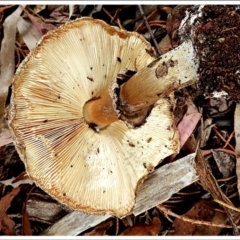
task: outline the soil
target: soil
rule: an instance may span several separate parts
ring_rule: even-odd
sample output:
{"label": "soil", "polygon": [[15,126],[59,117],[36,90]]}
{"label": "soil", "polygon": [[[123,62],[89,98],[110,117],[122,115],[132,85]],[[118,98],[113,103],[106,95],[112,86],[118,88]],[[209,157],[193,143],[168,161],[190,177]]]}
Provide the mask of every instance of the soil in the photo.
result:
{"label": "soil", "polygon": [[[197,88],[195,90],[195,94],[198,96],[203,94],[207,95],[214,91],[226,91],[232,98],[235,102],[240,102],[240,93],[239,95],[240,84],[240,30],[239,26],[240,22],[240,8],[232,5],[230,6],[206,5],[201,9],[198,17],[191,23],[188,18],[187,23],[186,34],[190,34],[192,37],[200,60],[199,75],[199,80]],[[199,6],[188,7],[190,15],[199,11]]]}

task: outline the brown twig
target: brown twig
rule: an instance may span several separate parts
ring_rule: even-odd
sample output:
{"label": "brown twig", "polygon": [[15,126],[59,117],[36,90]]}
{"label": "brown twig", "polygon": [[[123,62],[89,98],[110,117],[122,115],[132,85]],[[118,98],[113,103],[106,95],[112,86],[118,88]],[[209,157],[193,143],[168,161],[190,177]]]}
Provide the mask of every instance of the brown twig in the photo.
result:
{"label": "brown twig", "polygon": [[226,153],[231,154],[235,156],[236,156],[236,153],[237,152],[226,149],[221,148],[217,148],[216,150],[221,151]]}
{"label": "brown twig", "polygon": [[231,154],[235,156],[236,156],[236,152],[231,150],[220,148],[216,148],[218,149],[211,149],[205,150],[201,150],[202,155],[205,156],[211,154],[212,154],[212,150],[216,150],[221,151],[226,153]]}
{"label": "brown twig", "polygon": [[118,15],[122,10],[122,8],[118,8],[115,13],[113,17],[112,18],[110,23],[113,24],[113,20],[114,22],[116,18],[118,21]]}
{"label": "brown twig", "polygon": [[[225,148],[229,145],[231,140],[233,137],[235,133],[234,131],[233,131],[228,138],[224,146],[222,147]],[[235,149],[234,148],[234,150],[235,150]]]}
{"label": "brown twig", "polygon": [[[227,141],[218,130],[214,125],[213,129],[214,131],[222,141],[226,143]],[[235,151],[235,149],[230,143],[226,144],[234,151]]]}
{"label": "brown twig", "polygon": [[[149,21],[149,26],[152,27],[158,27],[156,28],[160,27],[164,29],[166,29],[166,25],[163,24],[159,21],[151,21],[150,23]],[[137,32],[139,32],[139,33],[144,31],[148,28],[145,26],[141,26],[143,27],[139,28]]]}
{"label": "brown twig", "polygon": [[157,52],[159,56],[162,54],[160,49],[159,48],[159,47],[152,31],[150,26],[149,25],[148,21],[144,13],[143,9],[141,5],[138,5],[139,9],[140,12],[142,17],[143,17],[145,24],[150,34],[156,48]]}
{"label": "brown twig", "polygon": [[232,226],[227,224],[218,224],[211,222],[202,220],[194,219],[185,216],[181,216],[173,212],[162,205],[158,205],[156,206],[162,213],[163,211],[164,215],[169,215],[177,218],[183,220],[181,221],[189,222],[193,224],[209,226],[223,228],[232,228]]}
{"label": "brown twig", "polygon": [[[108,10],[103,7],[102,10],[108,15],[111,20],[110,22],[113,23],[113,17],[108,11]],[[115,20],[114,23],[116,23]]]}
{"label": "brown twig", "polygon": [[[154,16],[154,15],[158,10],[158,8],[156,8],[147,16],[146,17],[148,21],[152,16]],[[135,30],[135,31],[139,31],[139,29],[141,29],[144,25],[144,21],[142,20],[140,24],[139,24]]]}

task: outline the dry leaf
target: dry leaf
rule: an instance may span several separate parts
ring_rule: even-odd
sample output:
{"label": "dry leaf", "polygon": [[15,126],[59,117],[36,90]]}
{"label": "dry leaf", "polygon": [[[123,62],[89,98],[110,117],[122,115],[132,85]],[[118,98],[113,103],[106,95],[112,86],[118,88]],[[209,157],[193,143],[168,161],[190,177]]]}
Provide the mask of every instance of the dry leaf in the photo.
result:
{"label": "dry leaf", "polygon": [[11,133],[9,129],[7,128],[2,128],[2,132],[0,129],[0,147],[4,146],[12,142],[13,141]]}
{"label": "dry leaf", "polygon": [[160,49],[163,54],[169,51],[169,50],[172,46],[171,44],[171,40],[168,34],[161,40],[161,41],[158,45]]}
{"label": "dry leaf", "polygon": [[14,224],[13,223],[6,214],[6,212],[10,206],[13,199],[19,192],[20,191],[20,187],[16,187],[18,188],[13,188],[12,191],[5,196],[0,200],[0,231],[5,233],[6,234],[10,233],[13,234],[13,228]]}
{"label": "dry leaf", "polygon": [[[2,121],[5,111],[5,104],[8,94],[9,90],[9,86],[11,85],[15,70],[15,58],[14,56],[15,48],[16,28],[18,20],[18,19],[22,11],[25,6],[20,5],[11,15],[6,18],[3,24],[4,32],[4,37],[1,44],[0,61],[0,67],[1,65],[0,74],[0,87],[1,85],[0,92],[0,125]],[[0,133],[1,131],[1,126],[0,127]]]}
{"label": "dry leaf", "polygon": [[224,178],[230,177],[232,174],[235,167],[235,157],[227,153],[221,151],[215,150],[211,150],[214,158],[216,162],[220,172],[221,172]]}
{"label": "dry leaf", "polygon": [[208,201],[204,200],[201,200],[195,204],[186,214],[182,215],[184,218],[184,216],[195,220],[199,220],[199,224],[194,224],[190,222],[183,221],[183,219],[176,218],[173,223],[173,226],[175,230],[174,232],[169,234],[169,235],[180,236],[178,235],[191,236],[202,236],[211,235],[215,236],[219,234],[219,233],[222,229],[219,227],[215,227],[211,226],[203,225],[200,224],[201,220],[210,222],[208,223],[220,224],[225,223],[226,219],[226,215],[222,213],[216,212],[214,210],[215,208],[213,202]]}
{"label": "dry leaf", "polygon": [[193,132],[201,117],[201,113],[199,113],[193,102],[188,101],[188,108],[186,113],[181,121],[178,125],[177,127],[179,131],[180,135],[180,144],[182,147],[189,137]]}
{"label": "dry leaf", "polygon": [[26,20],[21,17],[20,17],[18,21],[17,26],[19,33],[29,50],[34,49],[32,48],[36,47],[36,46],[42,35],[37,30],[35,26],[30,21]]}
{"label": "dry leaf", "polygon": [[31,21],[32,23],[35,27],[40,35],[41,36],[42,36],[47,32],[57,27],[52,24],[48,23],[46,23],[39,18],[32,15],[26,11],[25,11],[28,17]]}
{"label": "dry leaf", "polygon": [[234,126],[235,136],[236,144],[235,148],[236,156],[236,173],[238,181],[238,192],[240,195],[240,120],[239,122],[240,116],[240,105],[238,102],[236,105],[234,116]]}
{"label": "dry leaf", "polygon": [[111,219],[109,219],[107,220],[103,222],[102,222],[98,225],[91,231],[84,234],[84,236],[104,236],[106,235],[106,231],[113,225],[113,220]]}
{"label": "dry leaf", "polygon": [[157,236],[160,232],[162,229],[162,227],[160,219],[158,217],[154,217],[152,223],[148,225],[149,224],[141,223],[136,224],[133,226],[128,228],[121,233],[120,236]]}

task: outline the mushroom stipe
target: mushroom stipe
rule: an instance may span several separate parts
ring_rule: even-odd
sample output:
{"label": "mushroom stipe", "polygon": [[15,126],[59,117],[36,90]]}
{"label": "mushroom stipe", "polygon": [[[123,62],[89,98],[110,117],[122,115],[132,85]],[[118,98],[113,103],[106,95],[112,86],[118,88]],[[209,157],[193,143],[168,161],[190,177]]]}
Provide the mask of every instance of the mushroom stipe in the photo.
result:
{"label": "mushroom stipe", "polygon": [[[38,186],[60,202],[76,210],[91,214],[110,214],[120,217],[130,214],[134,206],[137,191],[146,177],[164,158],[179,151],[179,134],[174,124],[174,118],[171,110],[174,105],[174,96],[170,93],[152,103],[150,108],[142,124],[136,128],[130,127],[120,118],[116,103],[116,88],[120,88],[116,78],[129,71],[137,74],[149,66],[156,58],[151,54],[153,50],[151,46],[142,36],[135,32],[129,32],[110,26],[103,21],[90,18],[81,18],[70,22],[44,35],[36,48],[32,50],[16,71],[12,86],[12,92],[9,116],[9,124],[17,151],[25,165],[28,174]],[[158,69],[157,77],[160,82],[161,75],[167,74]],[[138,90],[138,84],[133,88],[127,86],[128,92]],[[139,86],[143,87],[143,83],[139,81]],[[102,104],[104,99],[106,105]]]}

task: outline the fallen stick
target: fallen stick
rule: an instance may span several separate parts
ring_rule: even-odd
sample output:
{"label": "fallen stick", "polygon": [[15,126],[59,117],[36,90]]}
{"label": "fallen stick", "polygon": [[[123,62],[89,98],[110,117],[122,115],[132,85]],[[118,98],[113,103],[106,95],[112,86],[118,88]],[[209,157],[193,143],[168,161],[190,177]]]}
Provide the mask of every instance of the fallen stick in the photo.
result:
{"label": "fallen stick", "polygon": [[[172,163],[164,165],[153,172],[144,183],[137,194],[136,203],[134,208],[133,213],[136,216],[142,213],[167,200],[175,193],[198,180],[198,176],[195,169],[195,152],[187,156],[180,159]],[[90,228],[95,226],[101,222],[111,217],[111,215],[91,215],[73,211],[64,217],[56,223],[44,231],[43,231],[41,235],[56,236],[56,235],[69,236],[77,235],[86,230]]]}

